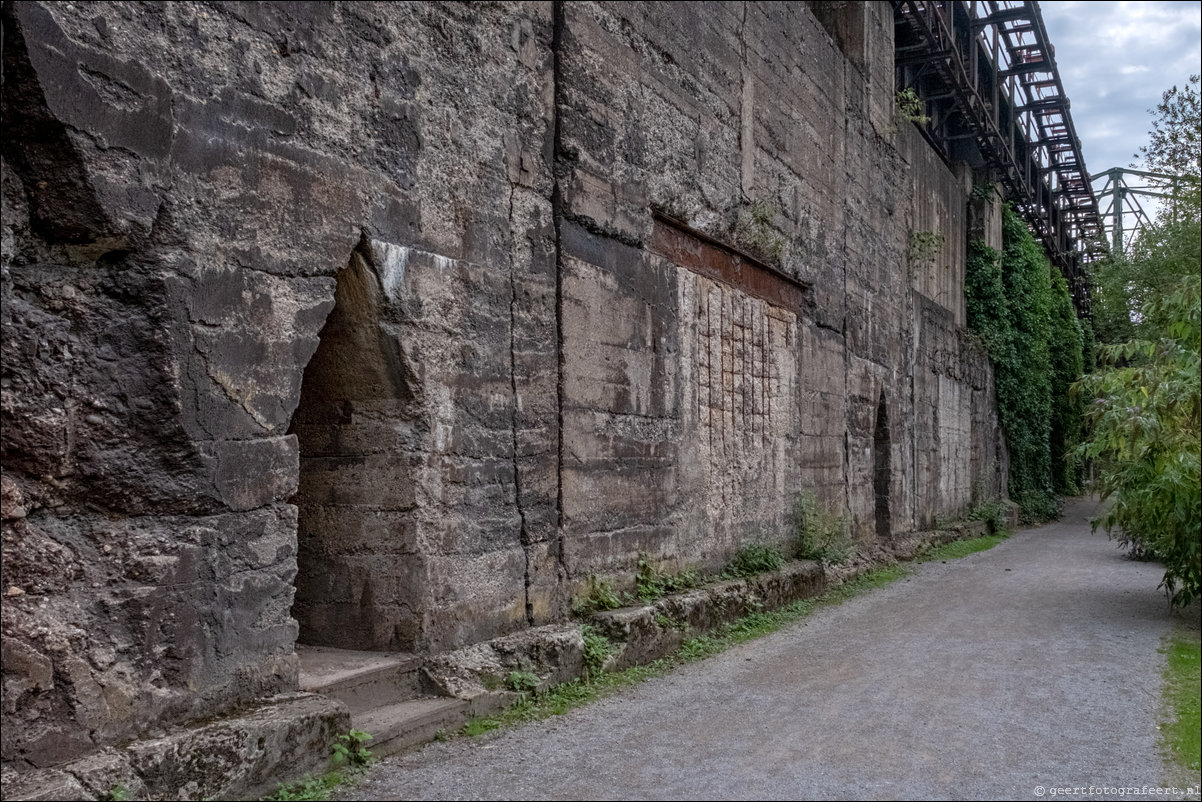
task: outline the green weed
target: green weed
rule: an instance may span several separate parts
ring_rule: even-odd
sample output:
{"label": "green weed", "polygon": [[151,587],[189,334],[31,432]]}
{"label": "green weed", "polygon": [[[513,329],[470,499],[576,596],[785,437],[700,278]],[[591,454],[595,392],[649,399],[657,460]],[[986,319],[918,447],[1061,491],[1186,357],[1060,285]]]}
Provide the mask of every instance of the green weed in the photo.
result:
{"label": "green weed", "polygon": [[349,732],[338,736],[332,750],[331,759],[335,766],[344,764],[353,768],[363,768],[370,764],[372,757],[371,751],[366,748],[366,742],[373,738],[370,734],[355,729]]}
{"label": "green weed", "polygon": [[308,776],[299,781],[288,784],[279,784],[276,792],[264,799],[274,802],[323,802],[329,799],[332,792],[344,783],[347,779],[341,772],[334,770],[318,777]]}
{"label": "green weed", "polygon": [[769,261],[778,261],[789,241],[773,227],[773,221],[779,209],[769,201],[760,199],[749,201],[745,200],[741,202],[731,234],[735,241],[756,255]]}
{"label": "green weed", "polygon": [[461,734],[468,737],[474,737],[494,730],[501,726],[501,721],[496,717],[491,716],[487,717],[474,717],[468,720],[463,726],[461,730]]}
{"label": "green weed", "polygon": [[842,563],[855,552],[855,545],[849,536],[847,523],[845,518],[832,512],[819,502],[815,494],[810,491],[803,491],[799,495],[794,508],[796,547],[797,556],[803,559],[817,560],[835,564]]}
{"label": "green weed", "polygon": [[910,260],[916,264],[923,265],[929,265],[935,262],[946,241],[946,236],[932,231],[912,231],[909,237],[908,252]]}
{"label": "green weed", "polygon": [[531,693],[537,690],[540,682],[539,677],[531,671],[511,671],[507,678],[506,683],[510,690],[522,693]]}
{"label": "green weed", "polygon": [[637,597],[644,602],[653,602],[668,594],[691,589],[704,584],[706,577],[695,571],[687,570],[672,574],[664,573],[640,553],[638,558],[635,582]]}
{"label": "green weed", "polygon": [[584,642],[584,651],[583,658],[586,679],[602,675],[605,662],[613,650],[613,645],[605,636],[587,625],[583,625],[581,629]]}
{"label": "green weed", "polygon": [[578,615],[586,615],[590,613],[620,608],[626,605],[626,600],[613,586],[609,581],[599,579],[595,576],[590,576],[588,580],[589,584],[589,592],[584,598],[577,601],[573,606],[573,611]]}
{"label": "green weed", "polygon": [[778,549],[773,546],[753,543],[743,546],[730,561],[723,572],[722,577],[728,579],[742,578],[776,570],[784,565],[785,559]]}
{"label": "green weed", "polygon": [[372,762],[372,753],[364,746],[373,737],[364,731],[352,730],[337,737],[331,749],[330,763],[335,767],[319,776],[308,775],[296,782],[278,784],[276,792],[264,799],[276,802],[296,802],[303,801],[322,802],[329,799],[331,794],[341,786],[354,783]]}

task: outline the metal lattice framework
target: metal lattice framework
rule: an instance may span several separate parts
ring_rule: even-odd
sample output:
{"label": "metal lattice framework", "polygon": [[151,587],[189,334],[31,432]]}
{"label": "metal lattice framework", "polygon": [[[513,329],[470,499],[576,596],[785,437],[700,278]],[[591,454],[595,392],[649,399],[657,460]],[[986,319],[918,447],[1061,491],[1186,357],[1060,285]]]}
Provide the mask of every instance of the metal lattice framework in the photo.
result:
{"label": "metal lattice framework", "polygon": [[[1092,176],[1090,181],[1096,184],[1101,178],[1106,180],[1097,195],[1101,209],[1101,220],[1108,236],[1113,253],[1122,253],[1129,247],[1143,228],[1151,224],[1151,218],[1144,209],[1140,197],[1172,201],[1178,196],[1181,177],[1165,173],[1145,171],[1132,168],[1115,167]],[[1144,180],[1134,185],[1128,182],[1129,176]]]}
{"label": "metal lattice framework", "polygon": [[1098,205],[1085,164],[1047,31],[1037,3],[991,0],[985,2],[894,0],[897,88],[913,90],[923,104],[924,119],[917,121],[925,137],[946,159],[988,168],[1002,185],[1007,197],[1026,220],[1068,282],[1079,314],[1089,314],[1089,296],[1083,265],[1095,251],[1102,231]]}

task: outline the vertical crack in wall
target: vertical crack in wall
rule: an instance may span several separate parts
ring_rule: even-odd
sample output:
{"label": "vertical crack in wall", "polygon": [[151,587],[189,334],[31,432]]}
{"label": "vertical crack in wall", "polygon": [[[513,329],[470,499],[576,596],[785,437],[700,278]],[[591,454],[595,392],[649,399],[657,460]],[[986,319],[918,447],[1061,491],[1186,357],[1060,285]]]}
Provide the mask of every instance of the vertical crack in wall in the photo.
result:
{"label": "vertical crack in wall", "polygon": [[566,581],[568,574],[565,554],[563,468],[565,454],[564,431],[564,384],[565,366],[563,312],[563,274],[565,269],[562,244],[562,225],[564,206],[561,176],[568,168],[565,161],[561,117],[561,110],[564,105],[562,74],[563,42],[566,28],[564,0],[554,0],[552,4],[552,166],[553,189],[552,194],[552,217],[553,223],[556,273],[555,302],[556,357],[557,365],[556,393],[557,425],[556,496],[556,537],[555,550],[561,583]]}
{"label": "vertical crack in wall", "polygon": [[[533,626],[533,609],[530,597],[531,575],[531,547],[523,498],[523,491],[519,458],[520,448],[519,426],[520,422],[520,402],[518,390],[516,350],[517,328],[517,265],[516,260],[510,265],[510,339],[509,350],[512,406],[511,411],[511,448],[515,503],[519,518],[519,539],[524,555],[524,607],[527,623]],[[514,197],[517,186],[511,183],[508,202],[508,215],[511,237],[514,230]]]}
{"label": "vertical crack in wall", "polygon": [[745,0],[742,6],[742,17],[739,35],[741,66],[740,129],[740,173],[742,194],[747,198],[754,197],[754,166],[755,162],[754,143],[754,83],[748,63],[748,51],[746,39],[747,4]]}

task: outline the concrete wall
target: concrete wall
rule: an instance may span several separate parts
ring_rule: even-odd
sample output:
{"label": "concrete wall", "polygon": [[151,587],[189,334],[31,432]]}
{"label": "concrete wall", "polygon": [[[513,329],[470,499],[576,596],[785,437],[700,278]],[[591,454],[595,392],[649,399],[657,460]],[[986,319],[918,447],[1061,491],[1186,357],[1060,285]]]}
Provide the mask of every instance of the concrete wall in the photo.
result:
{"label": "concrete wall", "polygon": [[[875,543],[882,447],[887,450],[889,530],[911,531],[1005,489],[988,362],[963,333],[963,272],[970,177],[942,163],[893,111],[892,20],[888,4],[852,4],[816,17],[807,4],[751,3],[171,3],[26,4],[4,6],[3,279],[4,761],[43,766],[296,686],[296,638],[353,648],[436,651],[568,616],[571,599],[594,574],[629,582],[640,551],[663,568],[717,568],[744,542],[788,543],[797,494],[808,489],[849,517],[863,546]],[[934,258],[914,259],[915,231],[943,237]],[[887,443],[876,415],[883,397],[889,420]]]}

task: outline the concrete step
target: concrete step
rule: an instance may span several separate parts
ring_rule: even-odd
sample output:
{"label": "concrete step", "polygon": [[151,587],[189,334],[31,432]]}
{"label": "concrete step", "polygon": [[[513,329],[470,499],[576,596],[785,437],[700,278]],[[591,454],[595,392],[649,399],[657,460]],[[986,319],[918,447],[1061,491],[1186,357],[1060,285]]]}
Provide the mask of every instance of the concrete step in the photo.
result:
{"label": "concrete step", "polygon": [[415,655],[404,653],[365,652],[299,644],[296,648],[300,661],[300,690],[331,696],[346,704],[353,719],[366,712],[423,695],[422,660]]}
{"label": "concrete step", "polygon": [[442,731],[452,733],[460,728],[472,713],[470,701],[446,697],[430,697],[411,700],[381,707],[362,714],[352,716],[352,727],[374,736],[366,745],[377,759],[399,753],[431,741]]}

